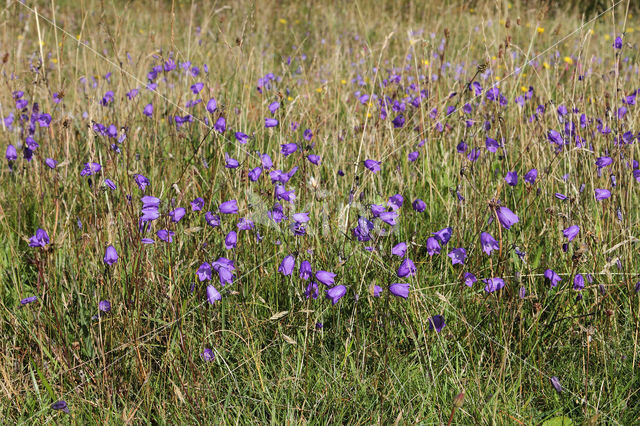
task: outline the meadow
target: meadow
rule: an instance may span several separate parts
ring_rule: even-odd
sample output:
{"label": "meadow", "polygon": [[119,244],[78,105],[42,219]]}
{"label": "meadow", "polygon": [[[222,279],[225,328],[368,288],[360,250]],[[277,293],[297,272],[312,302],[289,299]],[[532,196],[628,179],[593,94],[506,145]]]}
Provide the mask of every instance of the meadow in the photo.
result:
{"label": "meadow", "polygon": [[3,160],[0,167],[0,417],[8,424],[194,424],[631,424],[640,422],[640,242],[639,73],[638,37],[640,21],[630,1],[615,1],[584,14],[565,5],[533,2],[257,2],[8,0],[2,9],[0,110]]}

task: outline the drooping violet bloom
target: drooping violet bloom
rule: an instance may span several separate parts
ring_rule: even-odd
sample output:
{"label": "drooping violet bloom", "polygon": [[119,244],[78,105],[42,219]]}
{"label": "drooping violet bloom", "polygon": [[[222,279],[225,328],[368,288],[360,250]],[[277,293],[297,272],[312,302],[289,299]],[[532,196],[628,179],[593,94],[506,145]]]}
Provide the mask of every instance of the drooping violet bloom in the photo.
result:
{"label": "drooping violet bloom", "polygon": [[452,229],[451,227],[447,227],[431,234],[443,245],[443,246],[447,244],[451,238],[452,234]]}
{"label": "drooping violet bloom", "polygon": [[201,211],[204,205],[204,199],[201,197],[196,197],[191,203],[192,212],[193,211]]}
{"label": "drooping violet bloom", "polygon": [[140,218],[140,222],[146,222],[155,220],[160,217],[159,209],[160,199],[155,197],[149,196],[142,196],[141,200],[143,204],[142,211],[142,215]]}
{"label": "drooping violet bloom", "polygon": [[11,144],[9,144],[6,150],[6,154],[5,154],[7,161],[13,161],[17,160],[17,151],[15,147]]}
{"label": "drooping violet bloom", "polygon": [[102,106],[106,106],[113,102],[114,98],[114,94],[113,91],[107,91],[104,95],[101,101]]}
{"label": "drooping violet bloom", "polygon": [[407,283],[395,283],[390,285],[389,290],[391,294],[397,297],[401,297],[405,299],[407,299],[409,294],[409,289],[410,285]]}
{"label": "drooping violet bloom", "polygon": [[545,270],[544,275],[545,279],[550,283],[550,287],[552,288],[556,287],[559,282],[563,280],[562,279],[557,273],[550,269],[546,269],[548,270]]}
{"label": "drooping violet bloom", "polygon": [[380,297],[383,290],[381,286],[375,285],[372,284],[369,288],[369,291],[370,295],[377,298]]}
{"label": "drooping violet bloom", "polygon": [[467,272],[466,272],[463,277],[464,281],[464,284],[469,287],[472,287],[473,285],[477,280],[476,276],[474,274]]}
{"label": "drooping violet bloom", "polygon": [[107,300],[103,300],[99,302],[98,307],[99,311],[105,313],[109,313],[111,310],[111,305],[109,301]]}
{"label": "drooping violet bloom", "polygon": [[481,154],[481,152],[479,148],[472,148],[467,156],[467,159],[472,162],[473,162],[477,161]]}
{"label": "drooping violet bloom", "polygon": [[318,298],[319,294],[318,286],[315,282],[311,281],[307,286],[305,290],[305,297],[308,299],[312,298],[314,300]]}
{"label": "drooping violet bloom", "polygon": [[144,176],[140,174],[136,174],[135,173],[134,178],[136,184],[140,189],[140,190],[144,192],[146,188],[150,183],[150,180]]}
{"label": "drooping violet bloom", "polygon": [[519,221],[518,216],[514,213],[507,207],[502,206],[497,209],[497,213],[498,219],[502,226],[508,230],[512,226]]}
{"label": "drooping violet bloom", "polygon": [[252,220],[248,218],[244,217],[242,217],[238,223],[236,227],[240,230],[250,230],[254,228],[254,224]]}
{"label": "drooping violet bloom", "polygon": [[381,213],[382,213],[385,211],[385,207],[381,205],[373,204],[370,207],[372,213],[374,218],[377,217],[379,217]]}
{"label": "drooping violet bloom", "polygon": [[280,185],[276,185],[275,190],[276,199],[286,201],[292,203],[296,200],[295,190],[293,190],[287,191],[284,186]]}
{"label": "drooping violet bloom", "polygon": [[410,152],[408,155],[408,159],[410,162],[414,162],[418,159],[419,155],[419,152],[415,151],[414,152]]}
{"label": "drooping violet bloom", "polygon": [[282,205],[278,203],[276,203],[272,209],[267,212],[268,217],[272,220],[277,223],[279,223],[283,220],[287,219],[287,218],[284,214]]}
{"label": "drooping violet bloom", "polygon": [[84,166],[83,170],[80,172],[80,176],[89,176],[94,175],[100,171],[101,169],[101,165],[97,163],[85,163]]}
{"label": "drooping violet bloom", "polygon": [[306,280],[304,281],[309,280],[312,276],[312,268],[310,262],[309,262],[305,260],[301,262],[299,269],[299,275],[301,279]]}
{"label": "drooping violet bloom", "polygon": [[463,265],[466,257],[466,250],[463,248],[455,248],[447,255],[451,258],[452,262],[452,265],[461,264]]}
{"label": "drooping violet bloom", "polygon": [[209,211],[205,213],[205,220],[209,226],[213,227],[214,228],[219,226],[220,224],[220,216]]}
{"label": "drooping violet bloom", "polygon": [[511,186],[516,186],[518,182],[518,179],[517,172],[513,171],[512,172],[508,172],[505,178],[506,183]]}
{"label": "drooping violet bloom", "polygon": [[407,258],[405,258],[399,267],[397,271],[397,276],[401,278],[403,278],[409,276],[413,276],[417,273],[417,269],[414,263],[411,259]]}
{"label": "drooping violet bloom", "polygon": [[501,278],[492,278],[483,280],[484,281],[486,285],[484,289],[487,293],[492,293],[501,289],[505,286],[505,281]]}
{"label": "drooping violet bloom", "polygon": [[570,243],[577,236],[581,228],[577,225],[572,225],[564,230],[563,229],[563,234],[568,240]]}
{"label": "drooping violet bloom", "polygon": [[333,306],[334,305],[346,294],[346,287],[343,285],[338,285],[336,286],[331,288],[327,290],[326,291],[326,297],[331,300]]}
{"label": "drooping violet bloom", "polygon": [[210,362],[214,360],[215,358],[215,353],[209,348],[205,348],[201,354],[200,354],[202,358],[205,362]]}
{"label": "drooping violet bloom", "polygon": [[[139,92],[140,91],[136,88],[135,88],[125,94],[129,100],[131,100],[137,96]],[[59,95],[58,93],[54,93],[54,101]],[[59,99],[58,101],[55,103],[59,103]],[[56,96],[57,94],[58,96]]]}
{"label": "drooping violet bloom", "polygon": [[214,125],[214,130],[221,134],[225,132],[226,130],[226,119],[222,116],[220,116],[216,121],[216,123]]}
{"label": "drooping violet bloom", "polygon": [[180,221],[185,215],[186,214],[186,210],[184,208],[180,207],[168,213],[170,217],[172,221],[172,222],[176,223]]}
{"label": "drooping violet bloom", "polygon": [[117,187],[115,183],[110,179],[106,178],[104,181],[105,186],[112,190],[115,190]]}
{"label": "drooping violet bloom", "polygon": [[439,254],[441,250],[441,247],[437,239],[433,237],[429,237],[426,243],[427,253],[431,256],[436,255],[434,254]]}
{"label": "drooping violet bloom", "polygon": [[166,230],[162,229],[164,230],[158,230],[156,233],[159,239],[165,242],[170,243],[174,240],[172,240],[172,236],[176,234],[172,231]]}
{"label": "drooping violet bloom", "polygon": [[20,304],[24,306],[25,305],[35,302],[37,300],[37,296],[32,296],[25,298],[21,299]]}
{"label": "drooping violet bloom", "polygon": [[58,163],[57,161],[51,158],[46,158],[45,160],[45,164],[51,169],[55,169]]}
{"label": "drooping violet bloom", "polygon": [[311,141],[311,140],[313,136],[313,131],[312,133],[311,129],[305,129],[303,133],[303,138],[307,141]]}
{"label": "drooping violet bloom", "polygon": [[248,175],[249,179],[253,182],[257,181],[262,173],[262,169],[263,168],[257,167],[248,172]]}
{"label": "drooping violet bloom", "polygon": [[397,129],[402,128],[400,127],[404,126],[404,115],[401,114],[399,115],[390,122],[393,123],[393,127]]}
{"label": "drooping violet bloom", "polygon": [[489,137],[487,137],[485,142],[486,148],[489,152],[495,153],[500,146],[500,145],[496,140]]}
{"label": "drooping violet bloom", "polygon": [[441,315],[436,315],[428,319],[429,323],[429,330],[434,330],[438,333],[442,332],[441,331],[445,326],[445,321],[443,316]]}
{"label": "drooping violet bloom", "polygon": [[524,178],[525,182],[526,182],[532,185],[534,184],[537,178],[538,174],[538,173],[537,169],[531,169],[525,174]]}
{"label": "drooping violet bloom", "polygon": [[193,93],[193,94],[197,95],[204,87],[204,83],[200,82],[196,82],[198,83],[193,84],[190,88]]}
{"label": "drooping violet bloom", "polygon": [[558,132],[552,129],[551,128],[548,132],[548,138],[549,142],[553,143],[559,146],[560,147],[565,144],[561,134]]}
{"label": "drooping violet bloom", "polygon": [[395,195],[390,197],[387,204],[392,210],[396,210],[402,207],[404,200],[404,199],[401,194],[397,194]]}
{"label": "drooping violet bloom", "polygon": [[146,105],[143,110],[143,114],[148,117],[152,117],[153,113],[153,105],[154,104],[150,103]]}
{"label": "drooping violet bloom", "polygon": [[619,36],[617,37],[616,37],[614,41],[613,46],[616,49],[622,49],[623,45],[623,42],[621,37]]}
{"label": "drooping violet bloom", "polygon": [[597,158],[595,163],[598,169],[601,169],[610,165],[614,162],[612,158],[607,156],[602,156],[604,157],[599,157]]}
{"label": "drooping violet bloom", "polygon": [[279,109],[280,105],[280,103],[276,101],[273,101],[268,107],[269,111],[273,114]]}
{"label": "drooping violet bloom", "polygon": [[389,225],[394,226],[396,225],[396,220],[398,216],[398,212],[394,211],[389,212],[385,211],[381,212],[378,216],[381,220]]}
{"label": "drooping violet bloom", "polygon": [[361,216],[358,220],[358,225],[352,229],[354,235],[359,241],[363,242],[370,241],[371,239],[370,231],[374,228],[374,224],[366,218]]}
{"label": "drooping violet bloom", "polygon": [[56,411],[62,411],[68,414],[69,414],[69,410],[67,404],[64,400],[59,400],[51,405],[51,408]]}
{"label": "drooping violet bloom", "polygon": [[381,168],[380,169],[381,162],[376,161],[374,160],[368,159],[364,161],[364,166],[372,172],[377,173]]}
{"label": "drooping violet bloom", "polygon": [[595,199],[599,201],[601,201],[607,199],[611,196],[611,192],[609,190],[603,189],[595,189]]}
{"label": "drooping violet bloom", "polygon": [[302,212],[300,213],[296,213],[292,215],[293,220],[298,223],[306,223],[310,221],[309,214],[308,212]]}
{"label": "drooping violet bloom", "polygon": [[565,105],[561,104],[557,109],[557,112],[560,117],[561,117],[567,114],[568,112],[568,111]]}
{"label": "drooping violet bloom", "polygon": [[36,232],[34,236],[30,237],[29,247],[44,247],[51,242],[48,235],[46,231],[40,228],[36,231]]}
{"label": "drooping violet bloom", "polygon": [[260,156],[263,169],[265,169],[267,170],[272,168],[273,166],[273,162],[271,158],[268,154],[263,154]]}
{"label": "drooping violet bloom", "polygon": [[216,301],[220,301],[222,297],[221,295],[213,285],[208,285],[206,290],[207,300],[209,304],[213,305]]}
{"label": "drooping violet bloom", "polygon": [[188,114],[184,116],[179,116],[177,114],[174,118],[174,120],[178,129],[182,127],[185,123],[189,123],[193,122],[193,116],[189,114]]}
{"label": "drooping violet bloom", "polygon": [[412,206],[415,211],[420,213],[425,211],[426,209],[426,204],[423,200],[419,199],[416,199],[412,204]]}
{"label": "drooping violet bloom", "polygon": [[214,98],[210,98],[206,105],[206,107],[207,111],[211,114],[212,114],[216,111],[217,107],[217,103],[215,99]]}
{"label": "drooping violet bloom", "polygon": [[246,134],[242,132],[235,132],[235,137],[238,142],[242,144],[246,144],[248,142],[249,138],[250,137]]}
{"label": "drooping violet bloom", "polygon": [[395,256],[403,257],[405,254],[407,250],[407,245],[405,242],[401,242],[393,247],[391,251],[392,255],[397,255]]}
{"label": "drooping violet bloom", "polygon": [[237,234],[235,231],[231,231],[226,235],[225,240],[225,249],[229,250],[235,248],[237,244]]}
{"label": "drooping violet bloom", "polygon": [[563,200],[563,201],[567,199],[567,196],[561,193],[555,193],[554,195],[557,199],[562,200]]}
{"label": "drooping violet bloom", "polygon": [[488,255],[491,255],[491,252],[495,250],[499,250],[499,243],[494,239],[492,235],[486,232],[482,232],[480,236],[481,243],[483,251]]}
{"label": "drooping violet bloom", "polygon": [[295,143],[290,143],[286,144],[282,144],[281,147],[281,153],[286,157],[292,154],[297,151],[298,147],[299,146]]}
{"label": "drooping violet bloom", "polygon": [[279,267],[278,270],[281,273],[285,276],[288,276],[292,274],[295,266],[295,258],[294,256],[290,254],[284,258]]}
{"label": "drooping violet bloom", "polygon": [[311,154],[306,157],[308,160],[310,162],[315,165],[319,165],[321,161],[321,157],[317,155]]}
{"label": "drooping violet bloom", "polygon": [[279,123],[277,119],[273,118],[265,118],[265,128],[270,128],[277,127]]}
{"label": "drooping violet bloom", "polygon": [[239,167],[239,162],[235,159],[229,156],[228,153],[225,152],[225,168],[234,169],[238,167]]}
{"label": "drooping violet bloom", "polygon": [[576,276],[574,278],[573,289],[577,291],[580,291],[585,288],[583,287],[585,286],[584,277],[581,275],[583,274],[576,274]]}
{"label": "drooping violet bloom", "polygon": [[218,276],[220,284],[223,286],[233,283],[234,276],[230,269],[229,269],[225,267],[216,267],[216,271],[218,272]]}
{"label": "drooping violet bloom", "polygon": [[232,272],[235,268],[232,260],[222,257],[212,263],[212,266],[215,271],[218,272],[219,282],[224,286],[233,282],[234,276]]}
{"label": "drooping violet bloom", "polygon": [[207,280],[211,280],[212,276],[212,272],[211,265],[207,262],[203,262],[199,267],[196,273],[197,276],[200,282]]}
{"label": "drooping violet bloom", "polygon": [[220,212],[224,214],[237,214],[238,212],[237,200],[230,200],[229,201],[223,202],[219,207]]}
{"label": "drooping violet bloom", "polygon": [[559,377],[553,376],[550,379],[550,381],[554,389],[559,393],[563,392],[563,389],[558,378]]}
{"label": "drooping violet bloom", "polygon": [[115,124],[110,124],[107,129],[106,132],[107,136],[111,138],[116,138],[117,136],[117,128]]}
{"label": "drooping violet bloom", "polygon": [[103,260],[106,265],[111,266],[117,262],[118,260],[118,255],[116,249],[112,246],[114,245],[109,245],[106,249],[105,254]]}
{"label": "drooping violet bloom", "polygon": [[334,283],[334,281],[336,274],[328,271],[321,270],[316,272],[315,276],[316,280],[325,285],[326,286],[332,286]]}

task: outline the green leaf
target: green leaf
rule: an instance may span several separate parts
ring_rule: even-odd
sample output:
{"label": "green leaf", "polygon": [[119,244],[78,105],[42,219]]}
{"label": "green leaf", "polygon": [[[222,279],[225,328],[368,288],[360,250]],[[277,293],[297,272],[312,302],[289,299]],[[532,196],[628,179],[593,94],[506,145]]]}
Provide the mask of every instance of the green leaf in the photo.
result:
{"label": "green leaf", "polygon": [[573,424],[572,420],[568,417],[564,416],[557,416],[543,422],[541,426],[564,426],[573,425]]}

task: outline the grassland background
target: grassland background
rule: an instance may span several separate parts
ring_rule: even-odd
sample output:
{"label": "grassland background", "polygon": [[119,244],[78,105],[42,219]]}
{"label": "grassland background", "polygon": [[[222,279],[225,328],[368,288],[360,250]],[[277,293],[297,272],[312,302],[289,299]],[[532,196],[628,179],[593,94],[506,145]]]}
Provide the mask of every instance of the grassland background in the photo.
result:
{"label": "grassland background", "polygon": [[[466,394],[453,423],[540,423],[560,416],[577,422],[634,423],[640,419],[638,338],[640,302],[634,288],[638,272],[638,184],[620,161],[613,166],[618,188],[613,199],[600,204],[590,195],[609,181],[609,172],[596,176],[594,158],[614,149],[611,136],[593,135],[593,150],[569,148],[556,155],[546,139],[547,129],[560,127],[553,113],[534,123],[512,101],[531,85],[537,92],[528,112],[545,103],[552,112],[560,104],[607,120],[615,130],[637,128],[638,114],[631,109],[622,125],[609,118],[623,96],[638,88],[638,20],[623,1],[600,18],[532,3],[467,2],[107,2],[82,0],[77,2],[8,2],[1,12],[2,102],[3,117],[12,107],[11,93],[19,89],[54,117],[50,126],[39,134],[37,160],[0,170],[0,415],[8,423],[213,423],[447,423],[457,394]],[[191,213],[175,227],[174,243],[142,247],[137,234],[140,192],[132,179],[137,172],[150,178],[149,193],[185,207],[197,196],[205,197],[207,211],[228,199],[238,199],[242,211],[257,215],[272,196],[269,182],[252,185],[238,173],[224,168],[224,151],[253,168],[256,151],[271,153],[278,168],[301,166],[294,184],[298,192],[297,211],[309,211],[313,220],[306,238],[291,237],[287,229],[260,224],[261,244],[250,233],[241,234],[235,256],[238,279],[215,305],[206,304],[203,282],[191,289],[197,266],[227,253],[222,244],[232,220],[213,230]],[[488,104],[476,117],[493,121],[494,134],[505,138],[508,156],[485,156],[472,166],[454,150],[461,139],[479,147],[485,140],[465,127],[457,116],[441,120],[451,126],[439,133],[428,116],[433,106],[443,112],[452,91],[470,100],[465,84],[484,61],[492,72],[484,87],[498,81],[511,106],[504,109]],[[359,103],[354,93],[379,93],[378,85],[393,67],[403,78],[425,76],[430,96],[399,130],[379,119],[374,103]],[[395,193],[427,201],[422,215],[405,206],[391,237],[375,241],[376,252],[366,251],[349,233],[368,203],[383,203]],[[197,120],[178,131],[165,117],[180,114],[195,81],[205,81],[204,97],[215,96],[231,127],[254,135],[247,147],[236,144],[230,131],[220,136]],[[302,281],[276,272],[282,257],[294,251],[312,259],[315,269],[333,270],[349,292],[338,304],[306,299]],[[445,253],[430,259],[424,247],[428,235],[448,225],[454,229],[448,248],[467,247],[466,269],[484,276],[504,276],[508,284],[499,296],[466,287]],[[488,202],[497,197],[519,215],[521,222],[502,235],[504,251],[488,260],[477,239],[492,214]],[[404,240],[418,268],[408,300],[370,297],[369,285],[395,283],[398,262],[389,249]],[[143,90],[149,68],[170,57],[210,68],[196,79],[183,74],[152,94]],[[294,120],[313,130],[321,167],[277,155],[281,144],[301,139],[288,126]],[[128,136],[118,156],[90,128],[92,121],[128,127]],[[98,162],[119,187],[113,192],[90,186],[78,174],[87,161]],[[537,186],[506,187],[502,176],[510,169],[523,173],[536,166],[542,173]],[[579,243],[564,253],[562,230],[575,222],[583,228]],[[43,251],[28,247],[28,238],[40,227],[48,230],[52,247]],[[272,101],[281,100],[280,127],[265,130],[263,120]],[[577,271],[594,274],[578,302],[570,282]],[[267,72],[283,77],[274,90],[258,93],[255,85]],[[563,274],[563,284],[552,292],[541,275],[547,267]],[[120,259],[112,269],[101,261],[107,244],[116,245]],[[383,171],[363,174],[362,159],[383,159]],[[112,312],[98,321],[92,320],[100,300],[111,300]],[[443,314],[447,324],[440,334],[429,329],[428,317]],[[618,57],[610,44],[624,29],[626,45]],[[99,102],[106,90],[115,91],[115,105],[105,109]],[[206,346],[214,349],[216,361],[205,364],[199,355]],[[629,159],[638,158],[637,143],[618,149]],[[68,402],[70,414],[50,410],[59,398]],[[3,144],[18,143],[17,132],[3,132]],[[20,299],[38,294],[38,303],[21,308]],[[142,106],[154,102],[154,118],[142,116]],[[41,159],[54,157],[61,163],[51,172]],[[419,162],[406,161],[422,139]],[[565,392],[557,393],[549,381],[558,376]],[[130,102],[124,94],[138,86],[142,93]],[[389,85],[387,95],[402,96],[401,87]],[[53,92],[65,92],[62,104],[53,104]],[[572,200],[560,203],[552,194],[568,193]],[[524,64],[553,45],[532,67]],[[47,70],[35,70],[42,52]],[[516,255],[515,245],[528,254],[525,262]],[[37,32],[34,5],[42,15]],[[80,82],[95,76],[98,87]]]}

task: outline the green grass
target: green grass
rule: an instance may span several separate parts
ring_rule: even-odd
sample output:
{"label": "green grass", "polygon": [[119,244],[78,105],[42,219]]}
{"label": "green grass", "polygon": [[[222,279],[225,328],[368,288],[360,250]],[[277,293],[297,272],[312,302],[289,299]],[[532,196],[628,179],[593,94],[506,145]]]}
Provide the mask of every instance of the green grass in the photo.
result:
{"label": "green grass", "polygon": [[[12,170],[3,162],[0,172],[0,415],[8,423],[206,423],[447,424],[458,393],[465,393],[452,423],[540,424],[564,416],[576,423],[636,423],[640,418],[638,335],[640,299],[633,289],[638,278],[639,184],[619,156],[638,160],[637,144],[613,145],[614,134],[637,130],[637,112],[631,104],[623,121],[613,118],[622,98],[639,88],[637,34],[640,24],[624,2],[591,23],[570,11],[507,3],[429,5],[416,2],[309,3],[104,2],[38,2],[40,39],[34,11],[16,2],[3,9],[2,47],[10,53],[2,68],[2,116],[15,110],[11,92],[19,90],[53,117],[50,127],[36,129],[37,149],[33,161],[16,160]],[[261,164],[257,153],[270,153],[276,169],[300,168],[286,187],[297,191],[295,207],[283,202],[287,213],[311,213],[305,237],[294,237],[285,222],[277,226],[265,216],[274,203],[274,189],[267,175],[252,184],[244,173]],[[142,193],[133,180],[138,172],[152,181],[145,193],[162,199],[162,212],[170,211],[170,199],[189,212],[175,225],[164,215],[153,227],[176,231],[172,244],[141,245],[138,227]],[[317,300],[305,298],[305,281],[278,273],[279,262],[292,252],[318,270],[334,271],[348,293],[333,307],[322,292]],[[554,110],[562,104],[594,118],[607,118],[612,134],[577,129],[594,150],[569,146],[557,154],[547,139],[548,129],[563,130]],[[404,195],[404,206],[390,234],[362,244],[352,236],[359,216],[370,216],[369,204],[383,204],[395,193]],[[464,88],[485,60],[493,75],[479,81],[485,90],[499,75],[507,109],[491,102],[473,107],[472,119],[492,121],[491,131],[465,127],[462,105],[479,100]],[[377,103],[360,104],[354,92],[402,98],[410,78],[430,95],[416,108],[407,105],[406,125],[393,129],[394,111],[382,122]],[[212,306],[195,274],[199,264],[224,256],[235,259],[236,282],[223,288],[213,279],[223,299]],[[200,76],[174,75],[153,94],[144,88],[149,70],[171,54],[177,63],[188,60],[202,69]],[[220,228],[211,228],[188,204],[199,195],[206,200],[202,213],[237,198],[241,215],[223,218]],[[300,142],[304,128],[313,129],[314,154],[322,156],[321,166],[311,165],[298,153],[286,158],[279,153],[281,143]],[[486,135],[504,142],[505,154],[484,152],[474,164],[455,151],[462,139],[471,147],[484,147]],[[92,121],[129,128],[119,155],[109,148],[112,142],[90,130]],[[404,279],[395,276],[401,259],[389,253],[397,242],[406,242],[418,274]],[[238,231],[238,248],[228,251],[223,240],[241,216],[251,217],[263,240],[258,244],[255,231]],[[453,228],[452,240],[434,258],[426,254],[426,238],[446,225]],[[497,198],[521,219],[508,231],[489,221]],[[503,277],[507,284],[501,292],[486,294],[480,280],[470,289],[461,282],[465,271],[482,278]],[[205,101],[188,112],[199,118],[177,130],[166,117],[185,114],[184,102],[199,97]],[[483,254],[478,235],[485,230],[501,241],[502,249],[490,257]],[[37,228],[46,228],[52,243],[44,249],[28,247]],[[578,302],[572,284],[576,273],[594,275]],[[264,129],[269,103],[279,99],[278,128]],[[273,90],[256,91],[258,79],[271,72],[282,78]],[[389,296],[389,283],[411,283],[408,300]],[[199,119],[214,121],[221,112],[227,119],[227,131],[220,136]],[[379,88],[393,66],[404,69],[402,83]],[[563,228],[580,224],[580,234],[563,253]],[[455,247],[467,248],[466,264],[453,266],[447,253]],[[102,263],[106,245],[115,245],[120,259],[111,268]],[[563,281],[553,290],[541,275],[548,267],[561,274]],[[598,177],[594,160],[608,153],[617,160]],[[84,162],[101,163],[101,176],[80,177]],[[23,134],[3,130],[3,145],[22,146]],[[439,333],[429,329],[429,317],[443,314],[447,326]],[[522,109],[513,101],[531,85],[536,92]],[[382,171],[373,175],[361,163],[368,158],[382,161]],[[95,320],[99,300],[110,300],[113,311]],[[611,188],[612,197],[600,203],[593,198],[594,188]],[[509,188],[503,177],[510,170],[518,171],[519,185]],[[610,46],[624,28],[627,32],[621,54]],[[40,59],[39,38],[47,66],[44,72],[29,69]],[[105,108],[99,103],[107,89],[115,93],[115,103]],[[225,152],[242,163],[240,169],[225,169]],[[237,129],[253,136],[246,146],[234,142]],[[203,107],[212,95],[220,108],[212,117]],[[540,171],[534,186],[522,181],[531,167]],[[63,398],[71,413],[54,412],[50,405]],[[429,114],[434,107],[446,129],[439,132]],[[416,197],[428,204],[423,214],[410,209]],[[199,354],[211,347],[217,358],[207,364]],[[527,66],[529,61],[576,29],[580,29]],[[539,120],[528,120],[541,103],[548,107]],[[197,97],[188,88],[198,80],[206,86]],[[38,302],[20,307],[21,298],[37,294]],[[556,375],[565,390],[558,394],[549,381]],[[153,119],[142,115],[143,106],[153,101]],[[103,189],[104,177],[117,182],[116,191]],[[54,171],[43,165],[48,156],[60,163]],[[384,288],[381,299],[370,294],[372,284]],[[64,91],[64,102],[54,105],[51,94]],[[131,101],[124,95],[136,86],[141,93]],[[458,113],[443,117],[449,105],[458,105]],[[421,152],[416,162],[406,160],[410,151]],[[515,246],[527,254],[523,262],[514,251]],[[54,33],[52,3],[59,30]],[[561,202],[553,193],[570,196]]]}

